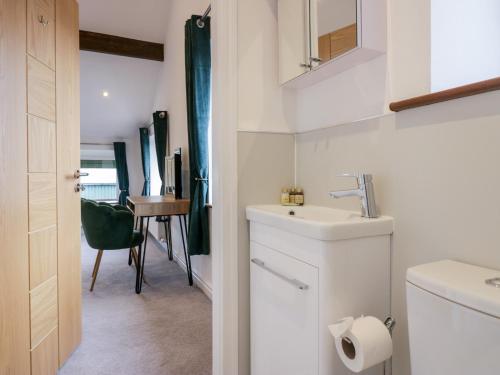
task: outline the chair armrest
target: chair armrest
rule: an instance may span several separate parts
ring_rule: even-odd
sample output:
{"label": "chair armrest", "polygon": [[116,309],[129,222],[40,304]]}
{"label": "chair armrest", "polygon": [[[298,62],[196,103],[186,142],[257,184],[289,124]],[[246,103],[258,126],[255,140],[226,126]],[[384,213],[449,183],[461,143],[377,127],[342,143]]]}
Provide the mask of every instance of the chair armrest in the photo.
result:
{"label": "chair armrest", "polygon": [[115,210],[124,211],[131,213],[130,209],[128,207],[121,205],[117,204],[119,205],[114,205],[113,207]]}

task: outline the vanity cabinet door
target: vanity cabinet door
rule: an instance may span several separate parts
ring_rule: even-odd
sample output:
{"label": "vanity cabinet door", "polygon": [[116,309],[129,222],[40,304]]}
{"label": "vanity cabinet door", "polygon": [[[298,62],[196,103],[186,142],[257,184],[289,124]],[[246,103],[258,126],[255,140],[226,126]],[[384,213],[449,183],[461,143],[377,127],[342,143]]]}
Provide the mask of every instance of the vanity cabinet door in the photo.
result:
{"label": "vanity cabinet door", "polygon": [[278,0],[278,12],[279,16],[278,20],[279,52],[279,80],[281,84],[291,80],[311,70],[310,60],[309,31],[309,0]]}
{"label": "vanity cabinet door", "polygon": [[[310,265],[251,241],[251,363],[252,375],[275,375],[279,374],[294,375],[311,375],[318,374],[318,269]],[[307,289],[299,289],[301,283],[307,285]]]}

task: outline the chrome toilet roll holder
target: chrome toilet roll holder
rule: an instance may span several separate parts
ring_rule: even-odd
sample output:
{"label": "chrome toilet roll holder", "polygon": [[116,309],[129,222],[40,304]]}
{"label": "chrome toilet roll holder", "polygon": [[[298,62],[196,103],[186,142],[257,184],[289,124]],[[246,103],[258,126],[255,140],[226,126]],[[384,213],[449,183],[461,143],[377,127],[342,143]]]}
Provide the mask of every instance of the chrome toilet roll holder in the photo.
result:
{"label": "chrome toilet roll holder", "polygon": [[385,319],[384,324],[387,328],[388,330],[392,337],[392,334],[393,330],[396,324],[396,320],[390,316]]}
{"label": "chrome toilet roll holder", "polygon": [[[348,358],[352,359],[355,355],[355,350],[352,342],[349,338],[344,336],[343,338],[342,336],[342,346],[344,351]],[[392,333],[396,325],[396,320],[390,316],[384,320],[384,324],[388,330],[392,338]]]}

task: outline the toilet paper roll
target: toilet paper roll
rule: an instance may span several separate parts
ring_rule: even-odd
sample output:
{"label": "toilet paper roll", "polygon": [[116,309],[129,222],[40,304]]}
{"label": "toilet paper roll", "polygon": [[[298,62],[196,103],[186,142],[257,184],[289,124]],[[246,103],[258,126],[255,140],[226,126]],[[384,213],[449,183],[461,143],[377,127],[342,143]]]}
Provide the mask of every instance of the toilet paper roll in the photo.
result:
{"label": "toilet paper roll", "polygon": [[385,361],[391,357],[393,348],[392,343],[392,339],[388,329],[383,322],[376,318],[371,316],[361,317],[352,321],[347,318],[347,322],[353,322],[350,327],[346,326],[346,319],[328,327],[335,338],[335,344],[338,353],[345,366],[352,371],[357,373]]}

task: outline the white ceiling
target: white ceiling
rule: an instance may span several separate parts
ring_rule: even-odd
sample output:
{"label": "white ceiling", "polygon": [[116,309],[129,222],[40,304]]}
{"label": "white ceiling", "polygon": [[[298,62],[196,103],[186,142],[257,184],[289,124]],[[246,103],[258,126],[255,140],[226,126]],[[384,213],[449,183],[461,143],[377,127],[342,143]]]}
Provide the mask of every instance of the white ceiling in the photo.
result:
{"label": "white ceiling", "polygon": [[161,43],[165,40],[166,18],[170,4],[170,0],[80,0],[80,29],[83,30],[103,33],[131,38],[148,41]]}
{"label": "white ceiling", "polygon": [[[81,143],[106,143],[129,138],[140,127],[147,125],[151,118],[158,79],[162,65],[161,62],[90,52],[81,51]],[[104,89],[110,93],[108,97],[101,96]]]}
{"label": "white ceiling", "polygon": [[[150,122],[162,62],[81,51],[81,143],[105,143],[128,138],[139,128]],[[166,28],[166,20],[170,4],[170,0],[80,0],[80,29],[148,41],[164,43]],[[105,98],[101,95],[103,90],[109,91],[109,97]]]}

